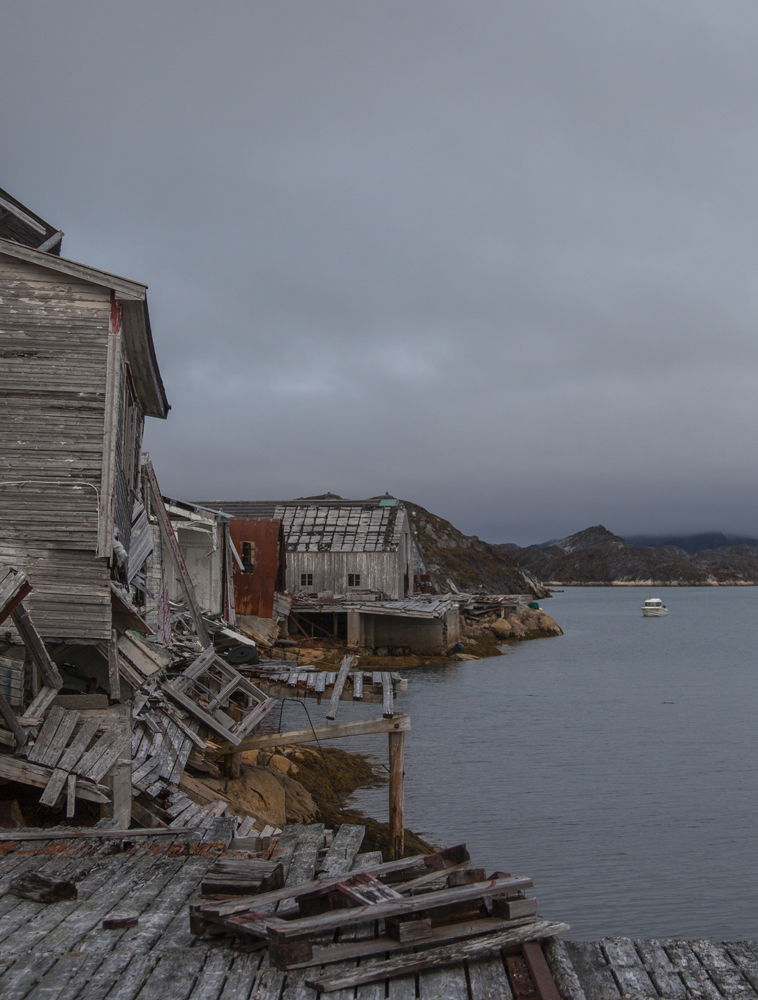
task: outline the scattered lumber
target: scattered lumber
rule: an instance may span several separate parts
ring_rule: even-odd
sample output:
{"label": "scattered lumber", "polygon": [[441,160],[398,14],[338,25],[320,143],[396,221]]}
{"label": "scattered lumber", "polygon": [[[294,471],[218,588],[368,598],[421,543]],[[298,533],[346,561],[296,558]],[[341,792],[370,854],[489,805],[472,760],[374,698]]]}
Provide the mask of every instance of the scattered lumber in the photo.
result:
{"label": "scattered lumber", "polygon": [[6,619],[33,589],[25,573],[17,568],[2,564],[0,568],[0,623]]}
{"label": "scattered lumber", "polygon": [[570,929],[566,923],[542,921],[531,926],[487,935],[469,941],[426,950],[416,953],[362,966],[358,969],[326,976],[306,979],[306,984],[320,992],[348,989],[368,983],[444,966],[485,955],[506,946],[530,941],[563,933]]}
{"label": "scattered lumber", "polygon": [[56,878],[40,872],[27,872],[10,882],[7,891],[14,896],[42,903],[49,903],[77,899],[77,889],[75,883],[69,880]]}
{"label": "scattered lumber", "polygon": [[139,922],[139,918],[136,916],[123,916],[123,917],[104,918],[102,925],[103,929],[107,930],[126,929],[132,927],[137,926]]}
{"label": "scattered lumber", "polygon": [[220,894],[229,895],[253,895],[281,888],[284,884],[284,868],[280,862],[255,859],[242,859],[222,857],[208,870],[201,884],[202,895]]}

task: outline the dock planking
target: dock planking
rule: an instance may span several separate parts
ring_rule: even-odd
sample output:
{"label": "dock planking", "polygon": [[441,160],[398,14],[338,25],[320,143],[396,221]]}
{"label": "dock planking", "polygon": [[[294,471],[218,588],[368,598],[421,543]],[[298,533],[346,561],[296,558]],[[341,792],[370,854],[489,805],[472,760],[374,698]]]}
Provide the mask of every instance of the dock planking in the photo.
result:
{"label": "dock planking", "polygon": [[[284,971],[273,968],[265,951],[235,951],[225,937],[195,938],[188,931],[188,905],[197,899],[204,878],[231,841],[232,830],[219,828],[140,838],[138,832],[95,831],[78,840],[60,838],[61,831],[45,831],[50,839],[0,840],[0,891],[24,871],[36,871],[77,882],[78,898],[48,905],[0,894],[0,971],[3,999],[20,1000],[234,1000],[316,1000],[318,994],[307,982],[323,976],[343,977],[344,986],[325,995],[332,1000],[514,1000],[501,950],[479,956],[463,942],[452,950],[460,957],[432,968],[417,968],[414,955],[396,961],[408,964],[408,973],[386,980],[365,981],[360,972],[386,956],[353,957],[321,967]],[[550,937],[541,946],[562,1000],[686,1000],[758,1000],[758,943],[617,938],[592,942],[574,942]],[[322,827],[287,827],[279,840],[293,880],[320,874],[328,882],[361,862],[360,831],[346,825],[325,850]],[[382,924],[372,923],[338,930],[338,944],[360,951],[361,941],[379,940]],[[140,918],[136,926],[104,930],[101,923],[129,916]]]}

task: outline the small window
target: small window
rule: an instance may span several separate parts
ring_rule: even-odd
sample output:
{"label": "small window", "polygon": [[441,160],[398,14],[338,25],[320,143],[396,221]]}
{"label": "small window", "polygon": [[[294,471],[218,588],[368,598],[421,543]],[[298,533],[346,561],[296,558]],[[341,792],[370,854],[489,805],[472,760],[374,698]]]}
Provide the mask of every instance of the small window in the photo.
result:
{"label": "small window", "polygon": [[311,573],[301,574],[301,587],[309,587],[313,585],[313,574]]}
{"label": "small window", "polygon": [[255,551],[255,543],[253,542],[246,541],[242,543],[242,553],[243,573],[251,573],[254,571]]}
{"label": "small window", "polygon": [[361,583],[361,578],[360,574],[348,574],[348,587],[360,587]]}

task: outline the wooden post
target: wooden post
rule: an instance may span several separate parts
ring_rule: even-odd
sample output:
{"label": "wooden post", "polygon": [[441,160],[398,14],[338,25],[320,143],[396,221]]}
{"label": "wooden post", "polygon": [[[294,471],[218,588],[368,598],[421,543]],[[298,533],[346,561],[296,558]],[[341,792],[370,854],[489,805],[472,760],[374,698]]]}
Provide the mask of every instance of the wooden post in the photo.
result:
{"label": "wooden post", "polygon": [[119,661],[118,638],[116,630],[112,630],[112,635],[111,640],[108,645],[108,657],[109,675],[110,697],[112,701],[121,702],[121,696]]}
{"label": "wooden post", "polygon": [[389,751],[389,827],[390,839],[389,860],[398,860],[404,856],[404,750],[405,732],[392,732],[388,733]]}

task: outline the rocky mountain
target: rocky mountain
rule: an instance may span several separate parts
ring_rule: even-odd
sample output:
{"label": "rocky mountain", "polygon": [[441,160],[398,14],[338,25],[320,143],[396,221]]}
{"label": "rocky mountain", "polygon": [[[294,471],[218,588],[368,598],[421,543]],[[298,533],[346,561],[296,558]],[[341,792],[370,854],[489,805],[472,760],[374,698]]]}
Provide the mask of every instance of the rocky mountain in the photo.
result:
{"label": "rocky mountain", "polygon": [[528,570],[519,566],[503,547],[482,542],[477,536],[464,535],[449,522],[410,502],[402,501],[407,510],[417,545],[426,564],[428,574],[436,592],[449,592],[452,584],[460,592],[471,592],[532,594],[537,597],[547,597],[547,591],[537,583]]}
{"label": "rocky mountain", "polygon": [[707,549],[691,554],[674,544],[656,547],[635,545],[609,531],[601,524],[541,547],[521,547],[510,544],[492,546],[510,557],[521,569],[544,585],[606,585],[705,586],[758,584],[758,546],[738,545]]}
{"label": "rocky mountain", "polygon": [[745,545],[752,546],[758,546],[758,539],[749,537],[727,535],[721,532],[704,532],[690,535],[638,536],[629,536],[625,540],[636,546],[659,548],[667,545],[671,545],[684,550],[691,555],[707,550]]}

